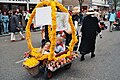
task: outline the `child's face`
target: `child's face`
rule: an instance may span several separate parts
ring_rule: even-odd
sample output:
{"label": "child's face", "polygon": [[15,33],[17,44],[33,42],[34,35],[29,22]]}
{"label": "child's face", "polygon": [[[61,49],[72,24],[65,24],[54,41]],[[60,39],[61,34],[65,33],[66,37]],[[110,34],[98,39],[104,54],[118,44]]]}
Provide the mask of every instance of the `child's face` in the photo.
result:
{"label": "child's face", "polygon": [[57,40],[57,44],[61,44],[61,41],[59,40]]}
{"label": "child's face", "polygon": [[45,45],[44,48],[45,51],[49,51],[50,47],[49,45]]}

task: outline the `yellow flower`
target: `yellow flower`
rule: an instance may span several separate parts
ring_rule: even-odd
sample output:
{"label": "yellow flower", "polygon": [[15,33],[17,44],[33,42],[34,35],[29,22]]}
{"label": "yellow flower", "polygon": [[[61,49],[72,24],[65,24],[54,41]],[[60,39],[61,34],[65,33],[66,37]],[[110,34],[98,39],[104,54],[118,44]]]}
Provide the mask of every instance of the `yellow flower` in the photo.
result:
{"label": "yellow flower", "polygon": [[40,61],[48,58],[48,54],[45,54],[40,57],[36,58],[37,60],[41,60]]}
{"label": "yellow flower", "polygon": [[50,39],[51,41],[50,51],[50,55],[48,56],[48,60],[52,60],[55,56],[54,54],[54,50],[56,43],[56,5],[54,1],[51,1],[52,15],[52,30],[51,34],[52,38]]}
{"label": "yellow flower", "polygon": [[27,60],[23,62],[23,65],[28,67],[31,68],[37,66],[39,63],[39,61],[32,57],[33,58],[28,58]]}
{"label": "yellow flower", "polygon": [[38,53],[39,48],[33,48],[30,54],[32,54],[30,55],[36,58],[38,58],[42,56],[42,55],[39,51]]}

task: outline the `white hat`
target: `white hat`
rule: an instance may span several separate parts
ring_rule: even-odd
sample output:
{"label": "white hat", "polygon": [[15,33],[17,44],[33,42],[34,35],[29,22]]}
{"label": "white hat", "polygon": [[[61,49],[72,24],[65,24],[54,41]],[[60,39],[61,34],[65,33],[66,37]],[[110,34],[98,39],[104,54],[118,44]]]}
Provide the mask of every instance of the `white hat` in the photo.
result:
{"label": "white hat", "polygon": [[91,14],[95,14],[95,12],[86,12],[87,15]]}
{"label": "white hat", "polygon": [[79,13],[81,11],[79,10],[74,10],[71,12],[75,13]]}
{"label": "white hat", "polygon": [[95,9],[92,8],[88,9],[88,11],[95,11],[93,10]]}
{"label": "white hat", "polygon": [[88,15],[91,14],[95,14],[94,10],[95,9],[91,8],[87,10],[89,11],[85,13]]}

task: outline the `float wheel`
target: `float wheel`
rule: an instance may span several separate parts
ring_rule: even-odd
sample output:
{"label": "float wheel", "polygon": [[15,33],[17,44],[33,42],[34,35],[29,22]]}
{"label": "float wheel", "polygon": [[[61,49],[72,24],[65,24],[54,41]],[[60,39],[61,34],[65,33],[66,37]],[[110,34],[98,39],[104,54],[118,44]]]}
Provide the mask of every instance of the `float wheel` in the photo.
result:
{"label": "float wheel", "polygon": [[48,70],[45,70],[44,75],[45,80],[47,80],[51,78],[52,78],[53,74],[52,71]]}

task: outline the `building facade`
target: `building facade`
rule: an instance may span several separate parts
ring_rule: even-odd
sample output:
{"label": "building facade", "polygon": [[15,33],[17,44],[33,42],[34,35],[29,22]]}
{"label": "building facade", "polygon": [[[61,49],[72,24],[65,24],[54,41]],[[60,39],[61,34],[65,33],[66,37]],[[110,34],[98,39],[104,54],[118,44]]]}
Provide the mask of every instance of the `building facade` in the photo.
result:
{"label": "building facade", "polygon": [[108,1],[109,0],[92,0],[92,7],[95,8],[101,8],[101,9],[105,8],[109,8]]}
{"label": "building facade", "polygon": [[[0,6],[1,4],[0,8],[2,11],[9,10],[15,10],[19,8],[21,10],[28,10],[28,6],[30,11],[31,10],[32,10],[38,2],[42,1],[40,0],[0,0]],[[87,9],[91,6],[90,5],[92,1],[92,6],[93,8],[97,8],[102,6],[103,8],[105,6],[106,7],[110,6],[105,3],[108,3],[103,0],[84,0],[84,2],[82,4],[82,9]],[[68,10],[73,10],[73,7],[78,6],[79,8],[79,0],[57,0],[64,5]]]}
{"label": "building facade", "polygon": [[[40,0],[0,0],[0,9],[3,11],[13,10],[20,9],[22,11],[23,10],[27,11],[25,10],[31,10],[29,11],[33,10],[33,9],[39,1],[40,2],[42,1]],[[61,3],[62,3],[62,0],[57,0]]]}
{"label": "building facade", "polygon": [[27,10],[27,4],[29,4],[29,9],[36,7],[34,6],[40,1],[38,0],[0,0],[0,6],[1,4],[0,8],[2,11],[11,10],[15,10],[19,8],[21,10]]}
{"label": "building facade", "polygon": [[[69,10],[71,10],[75,7],[77,6],[78,8],[80,6],[79,1],[80,0],[63,0],[63,2],[62,2],[65,7]],[[84,0],[84,2],[82,2],[82,9],[87,9],[89,7],[90,1],[91,0]]]}
{"label": "building facade", "polygon": [[[86,10],[87,9],[91,7],[96,9],[97,8],[109,8],[109,6],[107,0],[80,0],[83,1],[82,5],[82,9]],[[79,0],[63,0],[62,2],[65,7],[69,10],[72,10],[74,8],[72,7],[78,6],[79,8],[80,3],[79,5]]]}
{"label": "building facade", "polygon": [[78,0],[63,0],[62,3],[68,10],[72,10],[74,6],[78,6],[79,4]]}

